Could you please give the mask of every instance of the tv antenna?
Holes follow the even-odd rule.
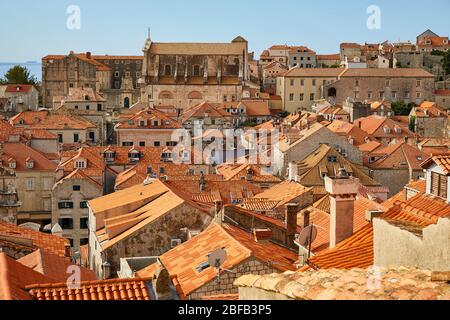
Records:
[[[315,240],[317,237],[318,231],[316,226],[314,225],[308,225],[310,226],[304,228],[298,237],[298,243],[303,247],[308,249],[308,259],[310,258],[311,254],[312,244]]]
[[[224,247],[220,249],[216,250],[207,255],[208,259],[207,265],[216,269],[217,273],[217,283],[220,283],[220,279],[221,271],[225,271],[231,273],[233,273],[233,271],[222,268],[222,267],[225,262],[227,258],[227,253]]]

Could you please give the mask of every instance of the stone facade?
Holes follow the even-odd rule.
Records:
[[[388,187],[390,191],[388,196],[391,197],[403,190],[405,185],[407,185],[410,181],[414,180],[415,181],[422,177],[423,177],[423,170],[418,170],[400,169],[373,169],[369,170],[371,176],[374,180],[378,182],[384,186]]]
[[[105,94],[108,109],[121,108],[127,108],[137,102],[139,97],[139,90],[137,87],[137,80],[141,75],[142,61],[142,57],[136,56],[94,56],[89,52],[82,54],[78,54],[71,52],[67,55],[53,55],[47,56],[42,59],[42,86],[41,91],[44,107],[52,108],[53,99],[56,97],[63,97],[69,94],[69,88],[91,88]]]
[[[301,141],[293,143],[290,147],[284,146],[275,149],[275,159],[280,176],[286,176],[290,161],[291,162],[299,162],[303,160],[317,149],[318,146],[322,144],[327,144],[337,150],[344,150],[348,160],[353,163],[362,165],[363,161],[363,157],[361,152],[358,148],[351,144],[346,137],[338,135],[324,126],[315,132],[301,139]]]
[[[220,282],[217,282],[217,279],[212,280],[190,294],[185,298],[188,300],[199,300],[205,296],[209,296],[229,294],[238,294],[238,287],[233,284],[240,277],[247,274],[262,275],[266,275],[280,272],[280,271],[261,261],[253,257],[252,258],[247,259],[240,264],[236,266],[229,272],[224,272],[220,277]]]
[[[422,230],[405,227],[391,223],[381,219],[374,219],[374,253],[375,265],[379,267],[417,267],[422,269],[447,272],[450,264],[450,219],[444,218],[439,220],[437,224],[434,224]]]
[[[171,239],[177,239],[186,240],[181,229],[186,228],[193,230],[203,230],[208,227],[212,220],[212,216],[205,213],[184,203],[128,236],[119,242],[104,250],[103,251],[95,233],[96,229],[96,218],[91,211],[89,214],[90,228],[91,232],[89,241],[90,253],[90,268],[101,278],[106,276],[102,267],[105,262],[110,263],[110,273],[111,277],[115,277],[120,269],[120,258],[133,257],[160,256],[171,249]]]
[[[152,103],[156,105],[172,105],[179,109],[187,109],[196,105],[202,101],[216,102],[233,101],[238,101],[242,99],[243,87],[250,78],[249,69],[248,42],[240,36],[229,43],[214,44],[210,43],[153,43],[149,37],[146,41],[144,52],[144,60],[141,81],[141,101]]]
[[[88,225],[89,212],[86,201],[99,197],[103,195],[103,190],[100,185],[88,179],[65,179],[55,185],[52,192],[52,225],[59,223],[63,230],[63,237],[70,240],[73,254],[79,250],[80,246],[88,243],[89,234]],[[64,207],[62,205],[69,203]],[[63,221],[60,219],[68,219]]]
[[[357,101],[374,100],[403,101],[407,103],[413,102],[419,104],[424,101],[434,101],[434,76],[419,69],[354,69],[358,71],[350,69],[338,79],[340,80],[324,85],[324,98],[333,98],[337,104],[342,104],[350,97]],[[406,70],[411,70],[411,72],[405,71]],[[379,72],[369,71],[374,70]]]

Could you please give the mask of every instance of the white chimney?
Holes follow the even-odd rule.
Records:
[[[291,181],[299,182],[300,178],[299,179],[298,164],[294,162],[290,162],[289,165],[289,176],[288,180]]]

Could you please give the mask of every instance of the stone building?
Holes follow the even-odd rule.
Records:
[[[433,102],[425,101],[420,105],[412,109],[410,116],[410,122],[414,127],[415,133],[424,138],[448,138],[449,136],[450,128],[449,117],[447,112],[443,110],[440,106]]]
[[[174,131],[182,128],[178,122],[170,118],[164,113],[152,108],[147,108],[132,115],[128,115],[122,119],[114,128],[117,134],[118,144],[120,146],[130,147],[134,146],[138,147],[173,147],[177,145],[178,141],[174,141]]]
[[[180,190],[171,188],[159,180],[147,180],[146,182],[118,192],[89,201],[89,265],[99,277],[104,279],[115,277],[120,268],[120,259],[130,257],[160,256],[188,239],[189,234],[202,231],[211,223],[214,213],[214,208],[210,206],[200,205],[193,201],[189,195]]]
[[[23,143],[4,143],[3,149],[0,153],[0,158],[4,164],[8,166],[16,172],[16,183],[18,196],[21,204],[18,209],[17,218],[19,224],[29,222],[33,222],[39,224],[43,227],[51,222],[51,213],[52,209],[51,196],[51,191],[55,181],[55,174],[56,164],[47,158],[41,153],[35,150]]]
[[[6,101],[3,105],[3,108],[0,108],[1,111],[16,113],[28,110],[37,110],[39,101],[39,93],[37,89],[32,85],[15,84],[13,85],[0,85],[0,99],[6,99]]]
[[[283,109],[291,113],[300,110],[310,110],[315,101],[324,97],[323,88],[328,84],[335,83],[346,70],[342,68],[321,68],[313,69],[296,67],[291,69],[277,78],[276,90],[276,94],[282,97],[283,103]]]
[[[167,252],[159,258],[160,262],[151,265],[137,272],[137,277],[156,277],[159,282],[165,282],[166,296],[183,300],[198,300],[217,295],[230,295],[237,294],[238,289],[233,283],[239,277],[246,274],[255,274],[264,275],[296,270],[294,264],[297,259],[296,253],[271,241],[271,229],[255,229],[250,233],[243,229],[223,223],[222,225],[213,223],[210,227],[195,237]],[[223,263],[222,268],[227,270],[218,271],[214,266],[209,264],[207,256],[214,252],[220,252],[225,252],[227,256]],[[170,292],[170,286],[175,288],[176,294]],[[160,271],[165,270],[167,275]]]
[[[425,100],[433,101],[434,97],[434,75],[422,69],[380,69],[370,68],[368,69],[348,69],[337,77],[336,81],[324,84],[322,91],[325,98],[332,99],[338,104],[343,104],[348,97],[352,98],[357,101],[374,100],[404,101],[408,103],[412,102],[416,103],[420,103]]]
[[[303,160],[315,151],[320,144],[327,144],[337,150],[352,163],[362,165],[363,163],[363,157],[361,152],[357,147],[350,143],[347,137],[341,136],[322,125],[318,123],[314,123],[309,129],[301,130],[299,139],[288,139],[280,141],[277,148],[275,148],[275,159],[278,172],[277,173],[282,177],[287,177],[288,173],[289,163],[295,161],[299,162]]]
[[[91,88],[96,91],[103,93],[107,100],[107,109],[120,108],[127,108],[138,101],[139,97],[139,90],[137,87],[137,79],[141,77],[142,60],[142,56],[94,56],[90,52],[77,54],[71,51],[68,55],[49,55],[42,58],[42,86],[41,91],[44,107],[51,108],[55,97],[60,97],[67,96],[70,88]]]
[[[17,213],[18,209],[21,205],[18,196],[16,184],[17,177],[14,169],[1,163],[0,168],[0,223],[17,224]]]
[[[450,90],[436,90],[435,93],[435,102],[440,106],[444,108],[444,110],[449,110],[450,108]]]
[[[317,65],[317,57],[315,52],[307,47],[303,46],[294,46],[290,48],[288,55],[288,65],[291,69],[293,67],[308,68],[315,68]]]
[[[144,59],[142,73],[142,77],[139,82],[141,86],[141,101],[155,104],[172,105],[179,109],[186,109],[203,101],[218,102],[242,100],[243,89],[250,80],[249,67],[248,42],[243,38],[239,36],[230,43],[163,43],[153,42],[149,37],[146,41],[144,49]]]

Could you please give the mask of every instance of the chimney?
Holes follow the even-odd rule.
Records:
[[[298,182],[299,178],[298,180],[299,173],[298,175],[298,167],[297,163],[293,162],[290,162],[289,165],[289,181],[294,181]]]
[[[310,224],[310,211],[308,210],[306,210],[302,212],[301,219],[301,227],[304,228],[308,227]]]
[[[299,205],[296,203],[290,203],[285,205],[285,219],[287,244],[290,248],[295,246],[294,242],[297,231],[297,217],[299,210]]]
[[[359,179],[349,177],[345,169],[340,169],[339,173],[335,179],[332,179],[328,177],[325,178],[325,186],[326,190],[330,195],[330,248],[334,248],[339,243],[351,236],[353,234],[354,216],[354,207],[356,198],[359,188]]]
[[[87,52],[86,54],[86,58],[89,59],[91,59],[91,55],[92,57],[91,52]]]
[[[214,202],[215,206],[215,214],[218,215],[219,215],[223,207],[223,201],[217,200]]]
[[[103,280],[106,280],[110,278],[111,274],[111,265],[106,261],[102,264],[103,276]]]
[[[65,246],[65,257],[70,258],[72,257],[71,251],[71,247],[69,243],[66,243]]]

